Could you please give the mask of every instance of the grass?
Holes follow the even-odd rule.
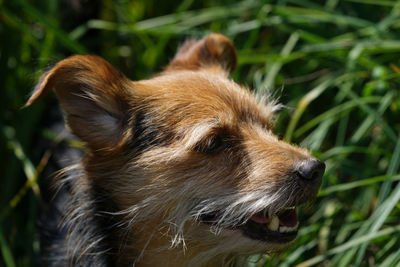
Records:
[[[21,109],[42,70],[58,60],[75,53],[92,53],[101,55],[133,79],[142,79],[162,69],[173,55],[177,46],[187,38],[199,38],[210,32],[220,32],[230,37],[238,48],[239,66],[232,77],[237,81],[248,85],[260,94],[270,92],[286,105],[277,122],[276,133],[286,140],[312,149],[313,153],[328,164],[322,187],[315,205],[300,212],[302,225],[297,242],[287,251],[272,256],[256,255],[240,263],[247,266],[400,266],[400,186],[399,182],[400,146],[400,40],[400,5],[399,1],[357,0],[332,0],[322,1],[300,0],[261,1],[249,0],[243,1],[213,0],[199,1],[111,0],[93,1],[94,5],[75,12],[62,1],[0,0],[0,34],[3,38],[0,49],[0,77],[2,82],[0,134],[1,170],[0,205],[0,266],[36,266],[39,249],[37,223],[40,203],[42,196],[39,185],[42,173],[52,152],[52,146],[45,147],[37,141],[60,142],[46,123],[50,106],[54,104],[54,98],[50,96],[28,109]]]

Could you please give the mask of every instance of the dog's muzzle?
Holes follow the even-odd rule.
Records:
[[[229,230],[239,230],[247,237],[255,240],[272,243],[278,243],[282,244],[290,242],[296,238],[299,224],[298,219],[298,206],[314,199],[320,186],[325,169],[325,164],[321,161],[313,158],[301,161],[289,176],[290,182],[295,191],[290,193],[285,197],[290,199],[281,199],[288,205],[273,214],[269,214],[269,206],[253,215],[246,220],[238,225],[226,228]],[[220,218],[221,212],[216,212],[201,216],[200,221],[207,224],[214,225],[218,222],[218,218]]]

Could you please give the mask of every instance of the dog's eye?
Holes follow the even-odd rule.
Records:
[[[196,151],[208,154],[216,154],[221,151],[225,149],[230,147],[231,145],[230,141],[224,136],[220,135],[217,135],[206,138],[206,139],[199,142],[194,148]]]

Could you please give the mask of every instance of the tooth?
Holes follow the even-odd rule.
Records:
[[[280,226],[279,228],[279,232],[283,232],[284,233],[292,231],[292,228],[284,226]]]
[[[279,226],[279,219],[276,215],[272,215],[271,220],[268,226],[269,230],[276,231],[278,230]]]
[[[292,227],[282,226],[279,227],[279,232],[284,233],[296,231],[298,227],[298,222],[296,225]]]

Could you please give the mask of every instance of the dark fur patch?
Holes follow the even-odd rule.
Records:
[[[233,139],[230,134],[228,130],[229,129],[221,128],[220,129],[216,129],[212,134],[206,137],[201,140],[194,146],[194,150],[200,152],[211,155],[216,154],[227,149],[231,148],[233,145]]]
[[[172,138],[172,133],[169,131],[158,125],[156,121],[149,115],[143,111],[142,112],[138,112],[135,118],[133,129],[133,137],[129,146],[129,148],[134,150],[135,152],[140,153],[146,150],[156,146],[160,146],[169,142]]]
[[[77,185],[77,177],[79,177],[79,171],[73,171],[67,175],[74,178],[65,181],[61,186],[54,191],[54,197],[50,203],[43,203],[43,211],[39,226],[41,235],[40,239],[42,255],[41,260],[41,266],[115,266],[115,260],[113,255],[116,255],[117,250],[112,246],[113,242],[109,236],[113,236],[116,223],[113,216],[105,216],[105,212],[115,211],[114,204],[105,192],[94,186],[89,191],[79,190],[73,190]]]

